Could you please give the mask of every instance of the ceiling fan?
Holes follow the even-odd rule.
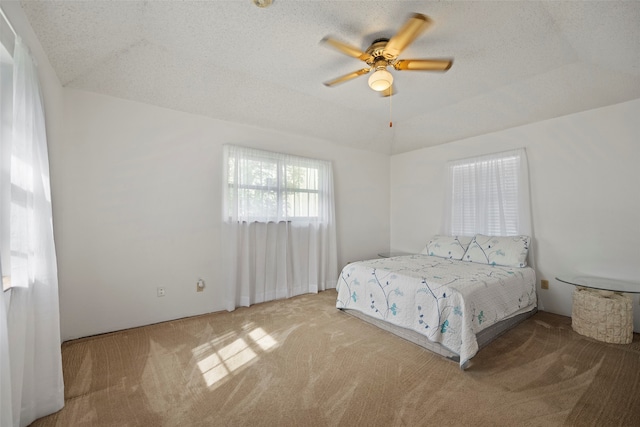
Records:
[[[339,77],[323,83],[325,86],[332,87],[373,71],[367,82],[373,90],[381,92],[384,97],[393,94],[393,76],[386,68],[391,67],[398,71],[447,71],[453,65],[453,59],[397,59],[403,50],[431,25],[432,21],[428,16],[422,14],[414,13],[392,38],[378,38],[363,52],[359,49],[350,45],[329,37],[323,38],[321,42],[325,45],[333,48],[347,55],[364,61],[368,67]]]

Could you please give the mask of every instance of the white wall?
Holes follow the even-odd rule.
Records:
[[[573,286],[556,281],[554,277],[565,274],[580,274],[631,280],[640,283],[640,172],[640,99],[628,102],[425,149],[393,156],[391,160],[391,249],[418,252],[423,248],[429,238],[440,231],[443,209],[446,161],[526,146],[529,163],[535,248],[538,278],[550,279],[550,290],[538,290],[540,307],[546,311],[571,316]],[[640,332],[640,305],[634,296],[634,330]]]
[[[217,120],[66,88],[64,105],[66,137],[62,146],[56,147],[57,166],[53,173],[55,209],[54,213],[60,284],[62,338],[68,339],[224,309],[223,286],[220,278],[223,243],[221,239],[222,144],[232,143],[333,161],[335,182],[339,267],[352,260],[368,258],[389,247],[389,156],[342,147],[323,140],[306,138]],[[208,283],[205,292],[196,294],[196,281],[200,276]],[[166,287],[166,297],[158,298],[155,291],[158,286]]]

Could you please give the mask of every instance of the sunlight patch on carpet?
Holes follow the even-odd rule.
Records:
[[[262,350],[266,351],[273,347],[277,344],[277,341],[262,329],[263,328],[258,327],[249,333],[249,335],[254,342],[259,345]]]
[[[254,329],[247,334],[251,342],[249,344],[244,338],[239,338],[227,345],[219,349],[216,340],[208,342],[193,349],[192,352],[197,361],[197,365],[208,387],[214,386],[240,368],[259,357],[258,353],[267,351],[277,345],[277,341],[260,327]]]

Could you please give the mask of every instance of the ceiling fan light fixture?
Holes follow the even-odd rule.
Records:
[[[380,69],[376,71],[369,77],[368,82],[370,88],[376,91],[383,91],[387,89],[392,85],[393,81],[393,75],[385,69]]]

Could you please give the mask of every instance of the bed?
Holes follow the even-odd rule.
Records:
[[[431,239],[421,254],[369,260],[346,265],[339,276],[336,307],[455,361],[464,369],[478,350],[502,333],[536,312],[537,303],[535,271],[526,265],[529,240],[528,236],[499,237],[477,235],[468,239],[446,236],[436,236]]]

